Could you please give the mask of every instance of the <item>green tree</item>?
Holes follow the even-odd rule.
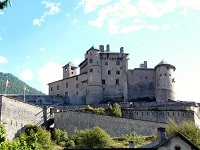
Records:
[[[59,145],[63,146],[67,144],[66,143],[68,140],[68,136],[67,132],[59,129],[55,129],[53,136],[54,141]]]
[[[108,148],[113,146],[113,141],[109,134],[107,134],[104,130],[99,127],[93,127],[95,128],[84,130],[76,130],[72,136],[71,138],[74,142],[75,144],[75,148]]]
[[[110,114],[116,117],[121,117],[122,115],[121,109],[119,104],[117,103],[115,103],[109,106],[109,108]]]
[[[169,120],[169,124],[168,122],[166,129],[168,135],[175,134],[173,133],[179,132],[189,139],[189,140],[197,146],[200,147],[200,128],[196,126],[194,122],[190,121],[186,121],[180,124],[178,124],[174,121],[173,120]]]

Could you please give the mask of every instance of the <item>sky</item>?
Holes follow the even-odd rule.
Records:
[[[120,47],[124,47],[124,51],[129,54],[129,69],[137,68],[143,61],[148,61],[148,67],[153,68],[160,62],[164,60],[176,67],[176,91],[178,100],[195,101],[200,102],[200,57],[200,0],[31,0],[12,0],[12,6],[0,11],[0,72],[7,73],[11,73],[31,86],[47,94],[48,94],[48,83],[62,79],[62,67],[69,62],[71,62],[77,65],[84,60],[85,52],[92,46],[99,49],[99,45],[110,45],[110,50],[114,52],[119,52]]]

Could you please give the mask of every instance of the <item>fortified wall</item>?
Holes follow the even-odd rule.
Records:
[[[21,132],[23,127],[28,124],[32,124],[38,126],[43,125],[45,121],[48,117],[48,109],[41,107],[28,104],[17,100],[11,99],[7,97],[1,95],[0,98],[0,122],[2,123],[6,123],[5,125],[7,133],[7,137],[8,139],[12,139],[16,136]]]
[[[165,125],[164,123],[160,123],[148,121],[137,120],[122,118],[108,116],[92,114],[74,111],[65,111],[61,112],[55,112],[54,117],[54,127],[57,128],[67,131],[69,135],[73,134],[73,133],[76,129],[81,130],[92,128],[96,126],[98,126],[104,129],[110,135],[115,137],[120,136],[124,134],[129,134],[134,131],[142,135],[152,135],[157,133],[157,128],[160,127],[164,127]]]

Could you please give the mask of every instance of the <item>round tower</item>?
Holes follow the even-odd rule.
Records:
[[[87,91],[86,100],[86,104],[97,104],[101,102],[102,100],[102,86],[101,69],[101,61],[99,53],[99,50],[95,49],[93,47],[89,49],[87,53],[88,53],[87,57],[88,65],[87,76],[88,74],[88,82]]]
[[[175,100],[175,80],[174,73],[176,69],[175,66],[172,65],[164,61],[162,61],[155,67],[156,77],[156,101],[159,102],[168,102],[170,100]]]

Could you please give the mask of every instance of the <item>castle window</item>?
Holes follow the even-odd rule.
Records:
[[[102,80],[102,84],[105,84],[105,80]]]
[[[116,75],[117,73],[119,76],[120,72],[121,71],[116,71]]]
[[[116,79],[116,84],[119,84],[119,79]]]
[[[110,75],[111,74],[111,70],[108,70],[108,74]]]
[[[147,77],[146,75],[145,79],[149,78]]]
[[[76,92],[76,95],[78,95],[78,92]]]
[[[76,80],[78,80],[78,76],[76,76]]]
[[[77,83],[76,86],[76,88],[79,88],[79,83]]]
[[[68,96],[68,92],[65,92],[65,97],[67,97]]]
[[[93,72],[93,69],[90,69],[90,72]]]
[[[105,62],[105,65],[108,65],[108,62]]]
[[[53,91],[53,87],[51,87],[50,90]]]
[[[165,72],[165,77],[167,75]]]
[[[88,60],[91,62],[89,63],[93,63],[93,59]]]
[[[57,85],[57,90],[59,90],[59,85]]]
[[[68,83],[67,82],[65,86],[66,86],[67,89],[68,87]]]
[[[116,65],[120,65],[120,61],[118,59],[116,62]]]

